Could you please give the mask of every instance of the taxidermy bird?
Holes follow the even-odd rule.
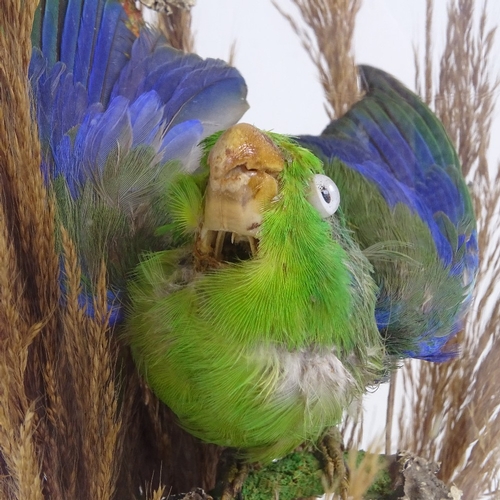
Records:
[[[92,294],[101,259],[105,257],[109,284],[110,323],[119,323],[141,373],[158,397],[173,410],[183,428],[205,441],[240,449],[249,460],[268,461],[288,453],[305,440],[317,440],[327,428],[340,422],[344,410],[371,384],[381,380],[400,358],[411,357],[439,361],[452,357],[457,351],[449,342],[462,326],[478,264],[474,213],[456,154],[440,122],[421,100],[390,76],[375,68],[360,67],[360,79],[366,94],[345,116],[331,123],[321,136],[292,138],[260,130],[248,124],[235,124],[246,109],[244,80],[224,63],[183,54],[168,47],[160,34],[146,27],[136,38],[119,3],[113,0],[60,3],[47,0],[33,30],[34,52],[30,70],[44,154],[42,168],[57,201],[60,220],[77,245],[83,272],[81,303],[92,314]]]

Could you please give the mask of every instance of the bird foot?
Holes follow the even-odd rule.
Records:
[[[228,450],[221,458],[219,465],[219,474],[220,479],[216,487],[215,496],[218,497],[222,500],[232,500],[236,498],[240,498],[240,494],[244,483],[248,475],[249,469],[247,464],[243,463],[235,457],[234,452]]]
[[[348,480],[349,472],[346,464],[344,460],[344,449],[341,435],[337,428],[329,430],[327,434],[322,439],[318,445],[320,459],[323,463],[324,479],[325,492],[334,492],[338,494],[342,500],[347,500],[348,496]]]

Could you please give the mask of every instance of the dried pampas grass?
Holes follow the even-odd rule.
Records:
[[[301,27],[294,17],[284,11],[277,2],[273,0],[273,4],[288,21],[295,32],[299,37],[307,53],[317,67],[327,102],[325,108],[330,119],[338,118],[348,111],[353,104],[361,98],[357,81],[357,74],[352,47],[356,16],[361,6],[361,0],[290,0],[298,8],[303,21],[309,29]]]
[[[57,221],[56,209],[40,174],[40,149],[26,74],[31,52],[30,35],[36,0],[9,0],[0,11],[0,316],[0,497],[10,499],[74,498],[107,499],[141,494],[152,499],[162,499],[170,489],[183,490],[188,484],[209,488],[213,485],[221,449],[199,443],[176,426],[174,416],[141,384],[128,357],[109,330],[107,322],[106,281],[103,269],[96,281],[95,317],[90,318],[79,303],[80,271],[74,243]],[[403,382],[409,394],[402,416],[393,412],[392,423],[400,428],[398,446],[442,463],[441,478],[446,482],[454,481],[468,499],[495,491],[500,465],[500,419],[496,419],[500,406],[496,380],[500,375],[499,355],[500,315],[497,306],[500,257],[497,228],[500,210],[500,168],[488,164],[487,154],[497,82],[489,75],[495,30],[487,28],[485,9],[479,11],[472,0],[450,1],[447,40],[437,80],[433,76],[432,1],[427,2],[427,32],[423,65],[418,56],[418,85],[425,100],[435,109],[456,144],[466,175],[471,182],[478,219],[481,266],[476,295],[462,340],[462,357],[448,364],[414,363],[404,371]],[[325,92],[330,117],[340,117],[360,97],[351,46],[356,16],[362,0],[291,0],[302,16],[305,27],[278,7],[292,25],[318,69]],[[180,8],[165,18],[163,29],[175,47],[188,52],[193,49],[189,12]],[[372,480],[376,464],[369,461],[354,469],[357,479],[349,494],[361,498]],[[362,425],[352,426],[348,447],[355,447],[362,437]],[[65,293],[58,282],[61,273]]]
[[[464,493],[464,498],[475,498],[495,492],[500,470],[500,421],[497,417],[500,407],[500,394],[496,381],[500,376],[500,311],[496,305],[499,294],[500,265],[498,223],[500,204],[500,165],[490,165],[487,157],[493,113],[499,80],[491,75],[492,55],[496,27],[488,28],[486,3],[481,6],[472,0],[456,0],[449,3],[445,50],[441,58],[438,79],[433,78],[431,40],[432,1],[427,2],[427,39],[424,57],[424,91],[426,100],[433,106],[455,144],[462,164],[464,174],[469,181],[478,220],[478,237],[481,259],[474,300],[463,331],[459,338],[461,353],[457,360],[437,365],[424,362],[408,366],[403,373],[404,383],[412,395],[403,408],[405,419],[399,422],[401,438],[399,446],[441,463],[440,477],[447,483],[454,482]],[[417,76],[423,74],[419,63]]]

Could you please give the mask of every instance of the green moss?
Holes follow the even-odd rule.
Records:
[[[271,498],[278,498],[282,500],[320,496],[324,494],[324,488],[322,482],[323,470],[320,462],[312,452],[297,452],[289,455],[265,467],[254,468],[249,474],[242,488],[242,499],[247,500],[267,500]],[[388,468],[388,458],[384,455],[380,455],[378,459],[381,468],[374,482],[364,497],[365,500],[379,500],[385,498],[393,498],[392,483]],[[365,451],[358,451],[356,458],[356,466],[358,466],[366,455]],[[345,457],[346,463],[349,457],[346,451]]]
[[[309,497],[322,495],[324,491],[321,480],[322,472],[320,463],[315,456],[309,453],[291,453],[285,457],[265,467],[252,470],[245,481],[242,491],[242,497],[246,500],[266,500],[279,497],[280,500],[290,500],[301,497]]]

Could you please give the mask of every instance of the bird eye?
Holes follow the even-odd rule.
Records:
[[[338,208],[340,201],[340,194],[335,182],[325,175],[318,174],[313,176],[310,182],[310,189],[308,197],[308,201],[315,207],[323,218],[326,218],[334,214]]]

